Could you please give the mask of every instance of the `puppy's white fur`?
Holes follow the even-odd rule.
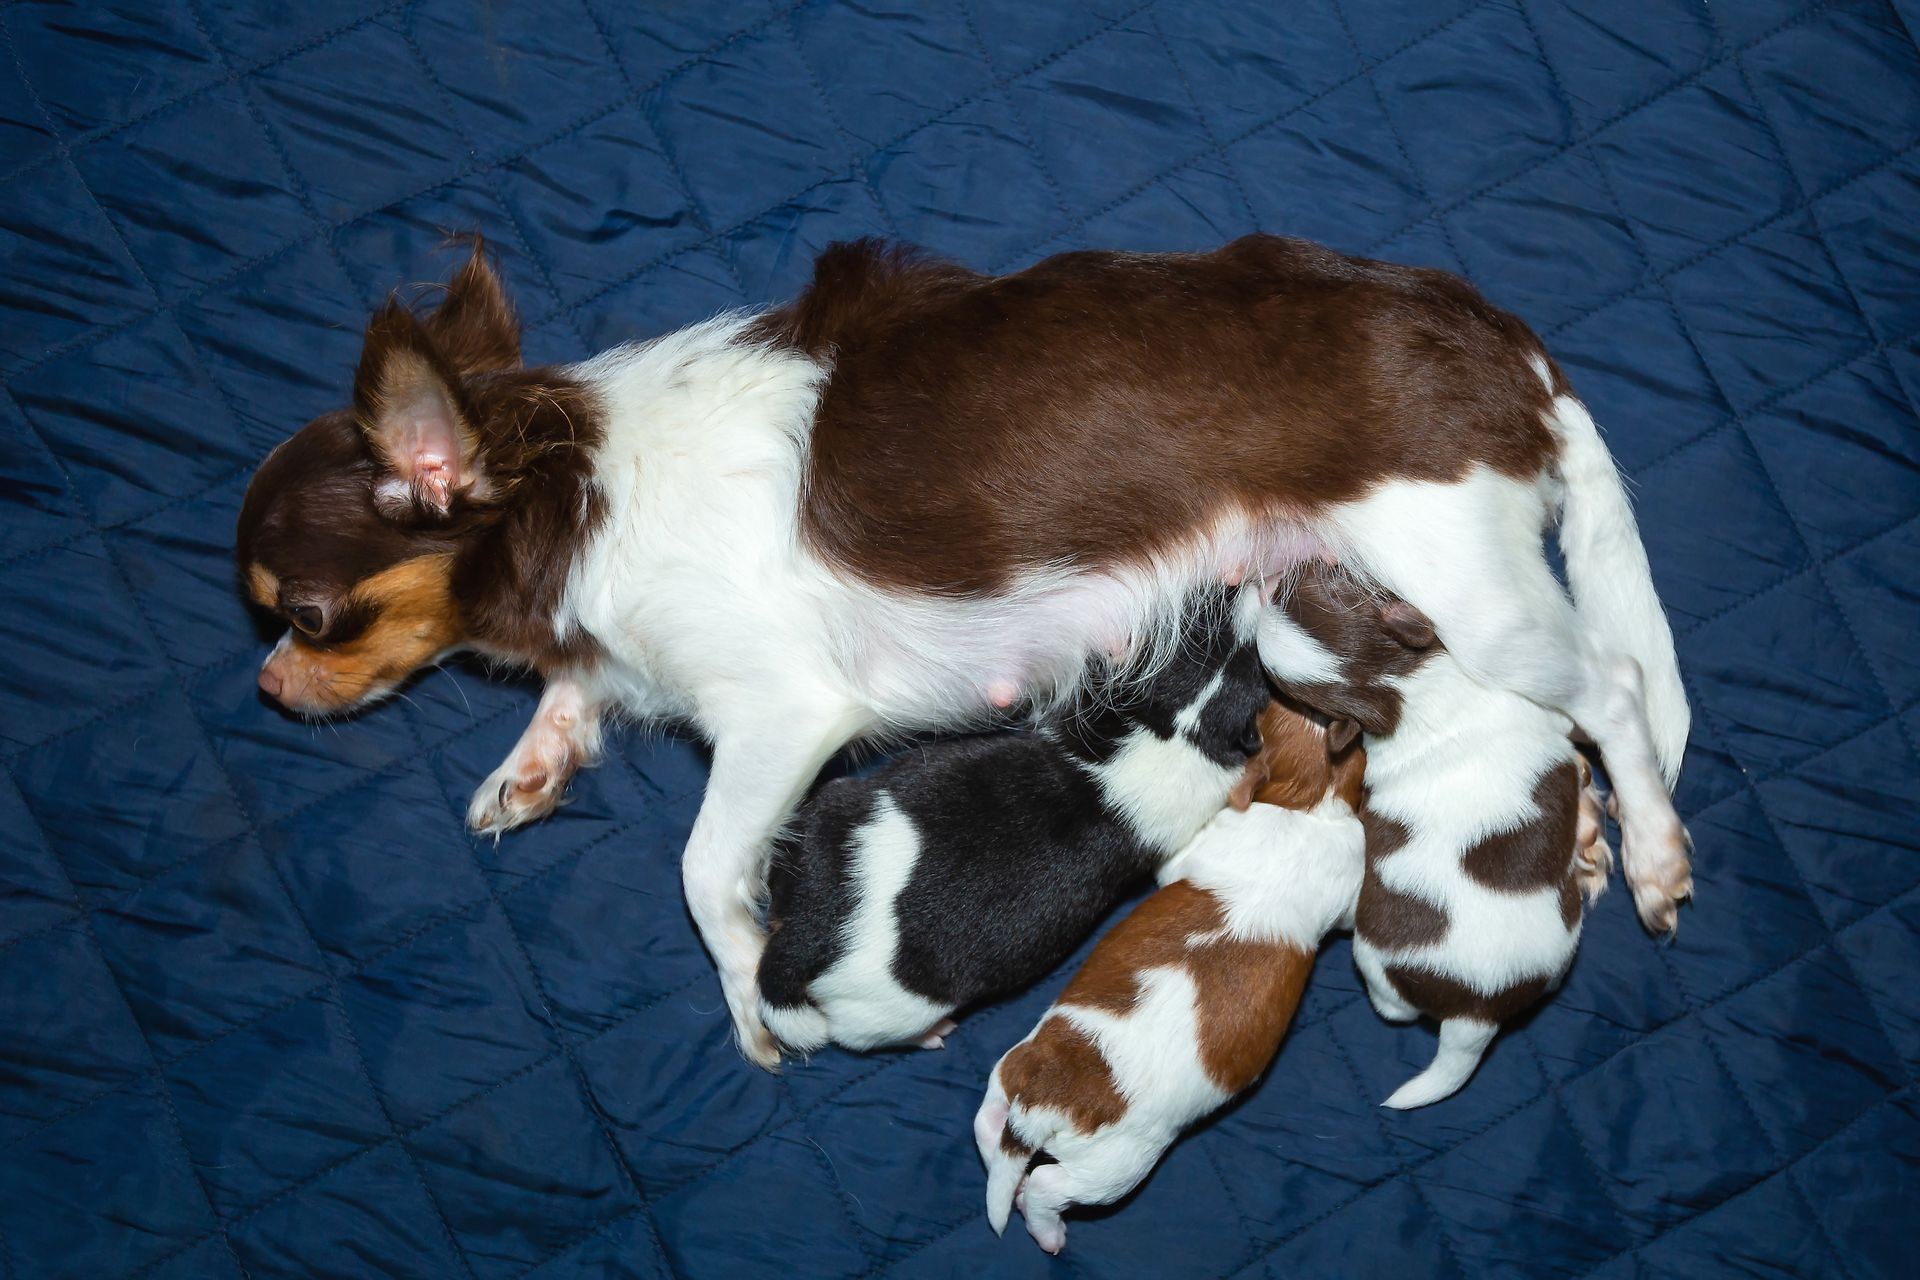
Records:
[[[593,478],[607,516],[572,569],[557,628],[589,634],[607,655],[590,669],[558,674],[582,687],[584,703],[689,722],[714,744],[709,788],[682,862],[689,907],[717,965],[743,1051],[770,1067],[778,1052],[759,1021],[753,978],[764,939],[756,918],[771,837],[822,764],[851,740],[905,730],[963,727],[1013,691],[1039,706],[1070,693],[1092,654],[1151,659],[1177,642],[1180,605],[1192,586],[1254,574],[1273,576],[1328,545],[1427,614],[1462,661],[1488,678],[1571,713],[1607,754],[1626,816],[1629,872],[1645,867],[1644,916],[1666,922],[1685,866],[1683,836],[1661,783],[1685,737],[1684,702],[1661,701],[1658,732],[1647,733],[1637,672],[1666,676],[1674,657],[1650,584],[1624,600],[1636,622],[1620,631],[1625,654],[1588,638],[1614,633],[1582,626],[1541,559],[1539,536],[1558,494],[1484,473],[1454,485],[1385,484],[1363,501],[1291,522],[1230,511],[1151,558],[1097,570],[1065,565],[1031,567],[1004,593],[986,598],[882,591],[834,570],[805,546],[798,519],[810,425],[828,367],[792,351],[747,341],[748,316],[724,316],[647,344],[618,348],[571,370],[599,402],[606,424]],[[1567,474],[1568,525],[1584,510],[1592,534],[1566,550],[1586,561],[1575,581],[1647,572],[1617,481],[1586,465]],[[1592,431],[1584,414],[1560,413],[1556,426],[1567,440]]]

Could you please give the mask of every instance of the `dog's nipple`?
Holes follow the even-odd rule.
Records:
[[[1012,682],[1005,680],[997,680],[990,684],[987,691],[989,700],[993,706],[999,709],[1006,709],[1012,706],[1018,692]]]

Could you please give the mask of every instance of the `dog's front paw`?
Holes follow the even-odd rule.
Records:
[[[484,781],[474,794],[467,813],[467,824],[474,833],[498,835],[545,816],[559,806],[574,769],[569,758],[543,759],[531,752],[524,756],[517,752]]]

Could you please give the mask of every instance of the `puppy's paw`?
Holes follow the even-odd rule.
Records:
[[[1574,878],[1585,901],[1590,906],[1606,891],[1615,856],[1605,837],[1603,800],[1594,784],[1590,767],[1584,757],[1580,761],[1580,789],[1574,856]]]
[[[752,1065],[773,1074],[778,1074],[782,1064],[781,1048],[777,1040],[764,1026],[760,1026],[756,1020],[752,1027],[735,1026],[736,1041],[743,1056]]]
[[[1622,832],[1622,859],[1625,875],[1643,925],[1656,936],[1672,936],[1677,929],[1679,903],[1692,898],[1694,888],[1690,857],[1693,842],[1683,826],[1676,819],[1650,832],[1637,831],[1631,822]]]
[[[944,1049],[945,1037],[953,1034],[957,1029],[957,1024],[950,1018],[943,1018],[934,1024],[916,1043],[923,1049],[932,1050]]]

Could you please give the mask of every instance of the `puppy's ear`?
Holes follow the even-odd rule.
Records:
[[[522,326],[479,234],[462,237],[471,246],[468,258],[449,281],[443,301],[422,321],[429,337],[458,375],[465,376],[521,367],[522,361],[520,341]]]
[[[1228,807],[1237,812],[1244,812],[1248,810],[1252,802],[1255,791],[1267,781],[1268,771],[1262,768],[1257,768],[1259,761],[1249,761],[1248,766],[1230,792],[1228,798]]]
[[[383,514],[393,517],[446,518],[458,497],[485,498],[491,491],[456,373],[437,349],[422,324],[396,300],[390,300],[369,323],[354,386],[354,419],[386,475],[376,484],[375,500]]]
[[[1436,640],[1435,630],[1431,622],[1421,611],[1403,601],[1395,600],[1380,606],[1380,623],[1384,630],[1406,648],[1423,651],[1433,646]]]
[[[1361,734],[1361,727],[1352,720],[1342,718],[1330,721],[1327,728],[1327,748],[1329,757],[1338,756],[1349,748]]]

